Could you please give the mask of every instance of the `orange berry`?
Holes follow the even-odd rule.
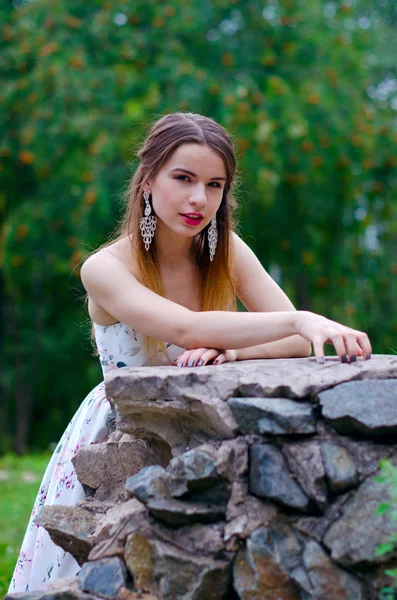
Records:
[[[350,163],[350,158],[345,155],[343,155],[339,157],[337,161],[337,165],[340,167],[347,167]]]
[[[163,28],[165,25],[165,20],[161,16],[157,16],[153,19],[152,24],[153,26],[159,28]]]
[[[84,22],[80,19],[72,15],[68,15],[65,20],[66,23],[72,28],[76,29],[81,27],[83,23]]]
[[[75,69],[82,70],[85,65],[84,61],[83,60],[80,56],[73,56],[69,61],[69,65]]]
[[[91,189],[86,192],[85,197],[84,197],[87,204],[91,204],[95,203],[97,199],[97,195],[95,191]]]
[[[309,265],[313,264],[314,260],[314,255],[310,252],[304,251],[301,255],[302,262],[307,265]]]
[[[234,65],[234,58],[232,54],[230,53],[224,53],[222,56],[222,64],[226,67],[230,67]]]
[[[372,169],[374,166],[374,162],[371,158],[368,158],[364,159],[362,164],[365,169]]]
[[[321,288],[325,288],[329,286],[329,278],[325,276],[321,276],[316,278],[315,283],[316,287]]]
[[[307,101],[308,103],[314,105],[315,105],[319,104],[321,99],[318,93],[312,93],[308,96]]]
[[[29,164],[33,163],[35,156],[33,153],[27,150],[23,150],[19,153],[18,157],[20,161],[21,162],[25,164]]]
[[[76,266],[80,262],[84,255],[83,254],[80,250],[75,250],[72,255],[70,261],[70,262],[72,266]]]
[[[175,7],[171,5],[167,5],[164,9],[164,15],[168,17],[174,16],[176,12]]]
[[[58,44],[54,42],[51,42],[41,47],[39,51],[39,56],[46,56],[55,53],[58,49],[59,48]]]
[[[312,141],[308,140],[306,140],[301,143],[301,149],[305,152],[307,153],[313,150],[314,149],[314,145]]]
[[[29,230],[29,228],[26,224],[22,224],[18,226],[16,230],[16,236],[19,241],[23,240],[24,238],[27,234]]]
[[[23,256],[19,255],[13,255],[11,258],[10,263],[11,261],[12,266],[17,267],[19,267],[22,263],[23,265],[24,260]]]
[[[312,159],[312,163],[314,167],[319,167],[324,165],[324,158],[321,156],[314,156]]]
[[[280,245],[281,249],[285,251],[289,249],[291,245],[291,242],[288,240],[282,240],[280,243]]]
[[[88,183],[92,181],[94,177],[92,172],[84,172],[81,177],[81,178],[84,182]]]

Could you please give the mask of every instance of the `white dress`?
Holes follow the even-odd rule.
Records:
[[[84,446],[105,441],[107,437],[106,419],[110,411],[110,406],[105,393],[104,381],[101,381],[87,396],[70,422],[50,460],[39,489],[9,589],[9,593],[46,589],[51,582],[62,577],[73,577],[79,572],[80,567],[71,554],[66,552],[52,542],[46,530],[35,524],[34,519],[38,516],[45,505],[59,505],[72,506],[84,498],[84,491],[76,476],[71,459]],[[184,349],[174,345],[166,344],[166,353],[161,352],[149,361],[143,342],[143,336],[122,322],[107,326],[94,324],[96,342],[104,375],[112,370],[124,367],[135,366],[170,365]]]

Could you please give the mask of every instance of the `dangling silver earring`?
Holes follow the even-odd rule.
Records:
[[[208,230],[208,239],[210,255],[210,261],[212,261],[214,256],[217,244],[218,237],[218,233],[216,220],[216,216],[215,214],[211,221],[211,224]]]
[[[140,218],[140,227],[141,233],[145,247],[146,251],[148,251],[153,238],[156,227],[157,221],[156,217],[153,215],[151,215],[151,207],[149,201],[149,193],[145,191],[143,193],[143,197],[145,201],[145,207],[144,211],[145,217]]]

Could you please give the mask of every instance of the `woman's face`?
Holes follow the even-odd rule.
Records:
[[[192,237],[196,235],[209,224],[221,204],[226,178],[226,170],[223,160],[220,155],[207,146],[192,143],[179,146],[153,179],[144,186],[144,190],[152,194],[152,203],[155,215],[168,227],[174,232],[184,236]],[[195,213],[201,217],[195,220],[184,215]]]

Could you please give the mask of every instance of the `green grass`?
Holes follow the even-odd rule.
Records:
[[[0,598],[6,594],[13,572],[36,495],[44,472],[50,458],[50,454],[42,454],[28,455],[21,457],[10,454],[0,457],[0,486],[1,490],[0,497]]]

